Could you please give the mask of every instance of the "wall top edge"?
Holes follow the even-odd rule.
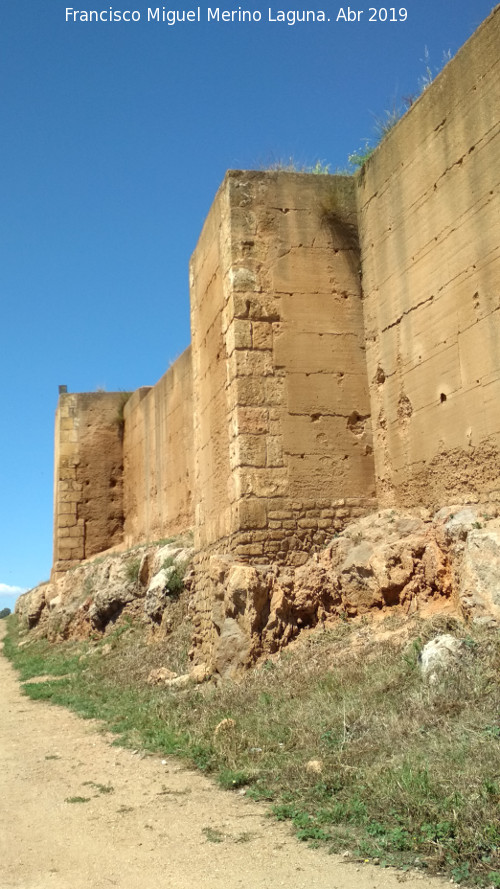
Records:
[[[483,32],[496,27],[500,28],[500,3],[493,7],[491,12],[474,31],[464,44],[460,46],[456,53],[415,100],[411,106],[407,109],[375,147],[373,152],[361,168],[353,176],[358,188],[363,188],[366,171],[374,164],[382,151],[386,151],[387,147],[394,139],[400,128],[408,125],[408,121],[426,105],[432,103],[435,91],[439,89],[442,82],[471,50],[482,36]]]

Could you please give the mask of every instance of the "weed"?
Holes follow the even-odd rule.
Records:
[[[271,162],[270,164],[266,165],[264,169],[270,172],[284,172],[307,173],[317,175],[330,175],[330,165],[321,160],[316,160],[314,164],[310,165],[301,164],[291,157],[287,160],[279,159]]]
[[[382,116],[374,115],[375,123],[375,140],[365,139],[363,146],[348,156],[348,160],[352,173],[352,168],[356,171],[362,168],[369,159],[379,144],[432,82],[437,74],[451,58],[450,50],[443,53],[441,66],[437,68],[432,67],[430,61],[430,55],[427,47],[425,46],[423,62],[425,66],[424,74],[419,79],[419,88],[417,92],[403,97],[400,105],[395,98],[390,108],[386,109]]]
[[[114,423],[117,429],[120,441],[123,441],[125,426],[125,419],[124,414],[125,406],[131,396],[132,392],[121,392],[120,399],[118,404]]]
[[[166,585],[166,589],[169,595],[174,598],[178,598],[184,589],[184,578],[187,568],[188,562],[178,564],[173,557],[167,557],[163,563],[162,568],[167,570],[168,575]]]
[[[364,145],[348,156],[348,162],[353,168],[358,169],[362,167],[371,156],[375,149],[376,145],[371,145],[369,139],[364,139]]]
[[[267,787],[260,784],[259,779],[255,784],[249,787],[246,792],[246,796],[256,801],[261,801],[265,800],[272,801],[274,798],[274,792]]]
[[[114,787],[111,785],[105,785],[91,781],[85,781],[82,786],[89,786],[95,789],[102,794],[108,794],[114,792]]]
[[[251,776],[245,771],[240,771],[229,769],[221,769],[218,776],[219,785],[226,789],[235,789],[247,785],[251,782]]]
[[[137,584],[139,579],[140,567],[141,563],[141,559],[137,558],[134,558],[129,560],[126,564],[125,568],[126,578],[129,583],[133,583]]]
[[[424,55],[421,60],[424,65],[424,73],[419,78],[419,85],[420,93],[423,93],[430,85],[441,70],[450,60],[452,56],[451,50],[444,51],[442,55],[441,65],[437,67],[432,66],[430,54],[428,47],[424,46]]]
[[[77,796],[72,796],[74,797],[69,797],[65,799],[65,802],[72,804],[85,803],[91,801],[91,798],[87,797]]]
[[[238,836],[234,838],[234,842],[239,844],[249,842],[254,838],[255,834],[251,832],[244,832]]]
[[[224,834],[218,829],[210,827],[206,827],[201,830],[207,841],[207,842],[216,843],[216,844],[224,842]]]

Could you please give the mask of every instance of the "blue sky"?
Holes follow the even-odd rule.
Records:
[[[446,51],[454,54],[492,9],[492,0],[406,0],[407,21],[368,22],[369,5],[350,5],[365,10],[360,22],[335,21],[342,4],[328,0],[321,6],[330,22],[289,25],[270,21],[268,10],[299,8],[281,3],[269,7],[258,0],[240,8],[261,11],[261,22],[207,22],[207,5],[201,7],[201,21],[171,25],[147,21],[148,6],[137,0],[110,8],[140,12],[138,22],[66,22],[66,5],[56,0],[3,0],[0,10],[0,104],[2,120],[1,161],[0,303],[2,310],[0,476],[0,607],[13,606],[18,588],[29,588],[49,576],[52,553],[53,423],[59,383],[68,385],[68,391],[127,390],[154,383],[189,343],[188,263],[213,197],[227,169],[258,168],[292,157],[301,166],[320,161],[345,168],[348,156],[374,134],[375,121],[404,96],[417,93],[428,64],[437,70]],[[110,5],[90,3],[84,9],[109,10]],[[186,4],[165,9],[198,9]]]

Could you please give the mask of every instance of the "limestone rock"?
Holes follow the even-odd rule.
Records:
[[[440,673],[450,668],[457,663],[463,648],[463,642],[450,634],[442,634],[429,641],[424,647],[420,655],[420,663],[422,675],[431,683],[436,681]]]
[[[183,674],[174,677],[170,679],[166,679],[164,682],[165,687],[168,688],[174,689],[186,687],[190,682],[190,674]]]
[[[307,762],[305,768],[307,773],[314,775],[318,775],[322,774],[323,770],[323,761],[320,759],[312,759]]]
[[[185,564],[191,560],[194,552],[193,547],[183,546],[174,543],[170,543],[162,546],[155,550],[151,557],[151,569],[153,574],[158,573],[167,561],[171,561],[173,565],[178,567]]]
[[[26,617],[28,628],[32,628],[37,624],[46,605],[46,585],[42,585],[33,591],[28,601],[28,605]]]
[[[99,630],[103,629],[109,621],[121,613],[125,605],[129,604],[134,600],[136,592],[136,585],[126,581],[126,566],[120,561],[112,558],[96,578],[96,586],[92,602],[88,610],[88,617],[92,626]]]
[[[468,506],[454,506],[446,507],[438,511],[434,517],[433,522],[437,542],[443,548],[455,547],[466,540],[467,536],[471,530],[480,525],[482,518],[476,505]]]
[[[500,527],[490,527],[485,529],[478,529],[470,530],[467,536],[460,571],[459,600],[465,616],[474,621],[487,619],[491,623],[500,621]]]
[[[191,680],[196,683],[201,683],[209,679],[210,675],[210,671],[207,665],[203,663],[200,663],[192,668],[189,674]]]
[[[151,620],[156,622],[160,620],[167,603],[168,597],[168,592],[167,587],[169,578],[173,572],[174,568],[162,568],[155,574],[151,580],[147,590],[144,602],[144,612]]]
[[[222,626],[215,655],[215,661],[214,665],[216,670],[220,675],[227,676],[233,676],[246,667],[250,660],[249,656],[252,644],[251,636],[243,630],[234,618],[226,618]]]
[[[164,667],[159,667],[161,668],[152,669],[149,674],[147,678],[147,683],[151,685],[161,685],[171,680],[177,678],[178,674]]]

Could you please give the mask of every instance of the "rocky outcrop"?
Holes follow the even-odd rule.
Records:
[[[438,612],[451,613],[467,620],[492,623],[500,621],[500,524],[495,507],[475,506],[442,508],[434,517],[422,510],[415,514],[384,510],[360,519],[335,536],[322,552],[314,554],[305,564],[295,568],[273,565],[250,566],[213,554],[208,571],[209,589],[204,589],[204,607],[210,609],[210,619],[204,621],[205,637],[200,622],[192,656],[209,662],[212,670],[225,675],[232,675],[260,657],[281,650],[305,628],[336,619],[344,620],[394,609],[403,615],[418,614],[425,616]],[[196,626],[196,594],[193,608]],[[211,637],[205,632],[211,621]]]
[[[182,539],[169,544],[143,546],[124,553],[111,553],[81,564],[78,568],[69,571],[51,583],[45,583],[21,596],[16,607],[21,623],[52,640],[60,639],[83,638],[102,633],[122,615],[127,614],[146,623],[154,631],[169,632],[171,607],[185,586],[189,587],[191,579],[189,567],[193,551],[189,541]]]
[[[103,632],[123,613],[143,621],[161,639],[170,632],[173,606],[183,582],[190,593],[189,611],[195,628],[191,656],[200,673],[200,682],[209,674],[235,675],[264,656],[280,651],[304,629],[321,623],[395,611],[403,615],[449,613],[470,621],[494,625],[500,622],[500,523],[495,506],[448,506],[432,516],[423,511],[413,514],[388,509],[363,517],[335,535],[323,550],[298,567],[274,564],[248,565],[226,554],[212,553],[196,576],[189,569],[181,581],[193,551],[184,542],[137,548],[127,553],[110,555],[82,565],[53,584],[44,584],[19,599],[17,609],[23,623],[53,639],[81,637]],[[173,686],[182,684],[180,677],[161,677]]]

